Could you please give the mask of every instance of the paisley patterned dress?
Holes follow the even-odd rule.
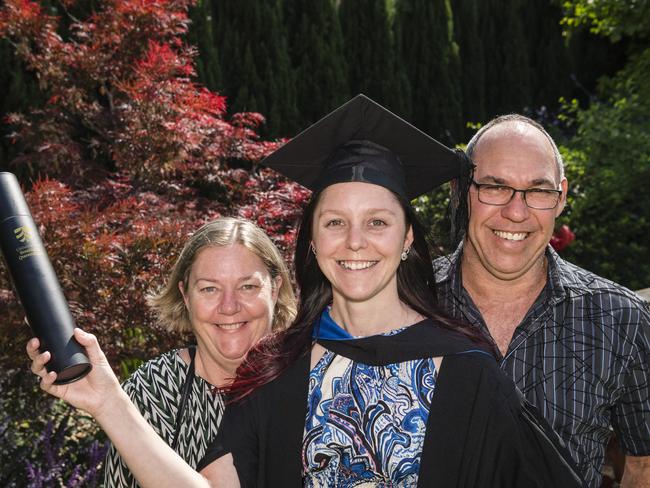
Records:
[[[309,378],[308,409],[302,447],[303,483],[305,487],[411,487],[416,485],[429,410],[436,383],[436,368],[432,359],[415,360],[381,366],[366,365],[327,351],[311,371]]]

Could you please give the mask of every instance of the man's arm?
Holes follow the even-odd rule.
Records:
[[[623,478],[621,484],[622,488],[650,488],[650,427],[648,416],[650,409],[650,305],[644,302],[635,307],[633,302],[629,308],[630,324],[638,323],[637,334],[633,337],[634,353],[626,367],[625,374],[624,387],[613,412],[613,419],[614,429],[619,437],[622,449],[626,454]]]
[[[650,456],[626,456],[625,461],[625,468],[621,486],[621,488],[650,488]]]

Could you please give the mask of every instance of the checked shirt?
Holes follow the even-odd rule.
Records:
[[[617,434],[626,454],[636,456],[650,455],[650,313],[647,302],[629,290],[563,260],[549,246],[546,252],[548,263],[548,278],[546,286],[515,331],[507,352],[500,360],[501,369],[512,378],[528,400],[536,406],[565,442],[589,486],[600,487],[602,465],[611,427]],[[480,328],[490,338],[487,327],[474,303],[462,285],[460,263],[462,243],[454,254],[435,260],[440,305],[454,316]]]

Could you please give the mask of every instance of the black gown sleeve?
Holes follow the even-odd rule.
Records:
[[[552,487],[581,488],[584,484],[570,456],[560,440],[532,405],[525,401],[510,379],[499,368],[495,361],[482,354],[469,353],[444,357],[431,407],[423,451],[418,486],[480,487],[484,486],[542,488]]]
[[[299,359],[276,379],[260,388],[240,402],[228,404],[217,436],[208,448],[206,454],[197,467],[199,471],[220,457],[228,453],[232,454],[234,463],[242,488],[274,488],[280,486],[284,488],[302,488],[302,464],[300,454],[305,420],[307,412],[307,399],[309,364],[309,354]]]
[[[233,455],[233,461],[239,477],[240,483],[243,487],[255,486],[255,476],[258,471],[258,452],[259,418],[256,406],[258,400],[257,395],[252,395],[239,402],[228,404],[216,437],[209,446],[203,458],[196,467],[198,472],[221,457],[229,453]]]

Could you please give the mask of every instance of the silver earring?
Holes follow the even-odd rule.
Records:
[[[401,254],[401,259],[402,261],[406,261],[410,252],[410,247],[405,249],[404,249],[402,253]]]
[[[314,255],[315,256],[317,255],[316,250],[313,243],[314,242],[310,243],[310,248],[312,252]]]

